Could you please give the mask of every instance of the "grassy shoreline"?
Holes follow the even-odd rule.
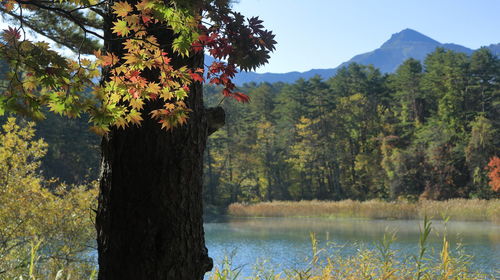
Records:
[[[281,201],[265,202],[252,204],[235,203],[228,206],[227,215],[239,217],[340,217],[378,219],[421,219],[425,216],[435,219],[440,219],[449,218],[456,221],[488,221],[500,224],[500,200],[458,199],[444,201],[436,201],[424,200],[416,202],[407,202],[403,201],[389,202],[374,200],[360,202],[351,200],[335,201]]]
[[[208,275],[209,280],[245,279],[252,280],[270,279],[279,280],[297,280],[301,279],[322,280],[342,279],[347,280],[369,279],[378,280],[395,280],[404,279],[411,280],[436,279],[443,280],[447,279],[480,280],[498,279],[497,270],[491,273],[481,272],[471,268],[470,264],[474,257],[468,254],[459,247],[451,248],[446,235],[442,236],[441,250],[436,251],[429,245],[428,238],[432,230],[431,221],[424,219],[418,242],[418,247],[413,253],[407,252],[403,255],[399,255],[399,250],[392,248],[392,244],[397,240],[396,234],[386,233],[382,239],[378,241],[373,249],[368,249],[355,244],[356,249],[353,254],[345,255],[340,252],[346,248],[330,242],[319,248],[319,243],[315,233],[311,233],[311,255],[296,267],[284,268],[269,264],[266,259],[259,259],[253,267],[252,271],[243,272],[243,265],[233,266],[234,255],[226,255],[222,261],[216,264],[213,270]],[[241,275],[244,273],[248,274],[248,276]]]

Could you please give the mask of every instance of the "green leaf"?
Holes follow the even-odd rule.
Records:
[[[61,115],[62,115],[65,109],[66,109],[64,104],[53,102],[48,104],[49,108],[49,110],[57,113]]]
[[[130,29],[127,26],[127,22],[123,20],[119,20],[117,21],[116,21],[113,28],[112,27],[113,32],[119,35],[120,36],[126,36],[130,33]]]

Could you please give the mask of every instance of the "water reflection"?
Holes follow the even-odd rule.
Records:
[[[309,218],[238,218],[215,223],[205,223],[206,240],[210,255],[217,261],[230,252],[236,250],[235,265],[244,265],[243,274],[250,275],[253,264],[260,259],[267,259],[271,265],[281,269],[299,266],[304,263],[304,259],[310,256],[311,246],[309,232],[315,232],[323,247],[328,241],[344,247],[340,252],[347,255],[354,254],[357,247],[373,248],[375,242],[381,240],[385,232],[396,232],[397,239],[392,248],[399,250],[400,255],[410,255],[417,254],[420,221],[381,220],[341,219]],[[466,251],[475,257],[473,267],[485,272],[492,273],[499,270],[498,264],[500,259],[500,225],[484,222],[455,222],[451,221],[445,224],[441,221],[432,221],[433,230],[429,240],[430,246],[436,254],[440,251],[442,238],[445,233],[452,246],[461,243]]]

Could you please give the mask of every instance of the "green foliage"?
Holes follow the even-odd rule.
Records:
[[[314,199],[327,200],[354,199],[360,200],[379,199],[389,200],[402,199],[416,200],[422,198],[443,200],[453,198],[498,198],[498,194],[489,190],[486,166],[491,156],[499,153],[500,125],[497,115],[500,102],[500,66],[498,58],[485,49],[481,49],[469,56],[439,48],[427,57],[424,65],[413,59],[406,60],[393,74],[383,75],[374,67],[355,64],[339,69],[338,74],[325,82],[318,77],[307,80],[301,79],[292,84],[247,84],[240,88],[251,95],[252,103],[243,109],[238,103],[222,101],[222,105],[227,113],[226,127],[209,139],[209,157],[205,170],[209,170],[211,200],[210,204],[226,205],[235,202]],[[208,88],[207,104],[219,104],[213,98],[217,88]]]
[[[498,146],[495,145],[495,137],[498,137],[498,132],[493,127],[493,123],[488,119],[481,115],[479,115],[471,124],[471,132],[468,144],[465,149],[465,154],[466,160],[472,180],[471,185],[476,191],[475,195],[482,197],[487,197],[492,196],[491,189],[488,184],[487,169],[484,167],[487,166],[491,156],[498,152]]]
[[[47,145],[43,140],[33,140],[35,133],[33,123],[18,125],[13,118],[9,118],[3,126],[3,131],[0,135],[0,206],[0,274],[0,278],[11,279],[22,277],[33,279],[55,279],[57,274],[62,277],[88,278],[94,269],[93,258],[89,253],[94,244],[95,234],[92,221],[94,216],[91,207],[95,202],[96,190],[95,185],[85,186],[68,186],[52,180],[46,180],[40,173],[41,160],[46,153]],[[49,191],[49,187],[55,191]]]

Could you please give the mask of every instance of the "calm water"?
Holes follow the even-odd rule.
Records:
[[[375,243],[383,238],[385,232],[396,232],[397,239],[390,248],[399,250],[401,255],[409,256],[418,254],[419,221],[335,219],[310,218],[239,218],[219,222],[205,223],[206,242],[210,255],[216,264],[220,264],[223,257],[234,253],[233,266],[243,266],[242,272],[243,276],[249,276],[258,260],[265,260],[278,272],[286,268],[300,267],[304,264],[304,260],[311,256],[311,249],[310,232],[315,232],[321,247],[333,242],[337,245],[346,245],[339,253],[345,255],[354,254],[357,247],[375,248]],[[447,238],[450,242],[451,248],[455,248],[457,244],[462,244],[467,253],[474,256],[472,267],[478,270],[499,276],[500,266],[500,225],[484,222],[448,222],[445,227],[442,222],[432,221],[433,228],[428,244],[435,249],[434,255],[438,256],[442,242],[443,234],[446,230]]]

